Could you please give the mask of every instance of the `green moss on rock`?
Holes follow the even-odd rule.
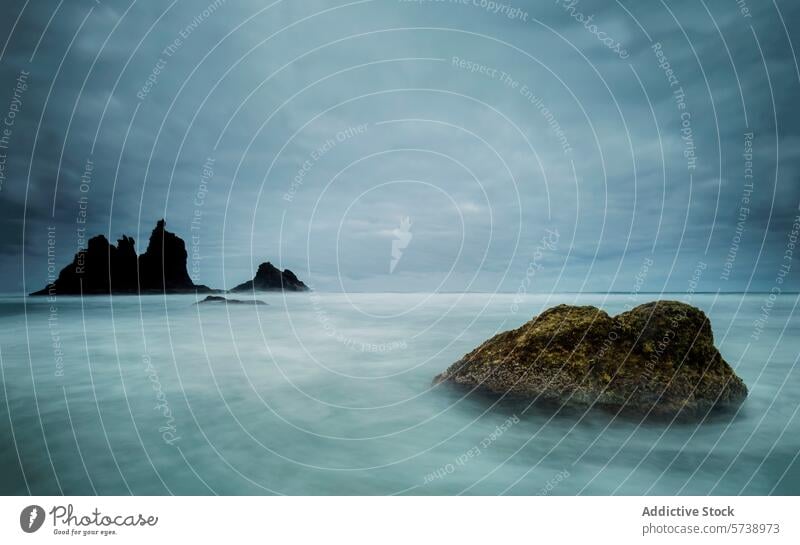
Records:
[[[715,409],[737,406],[747,397],[747,388],[715,348],[709,320],[701,310],[683,303],[672,301],[658,301],[645,304],[614,317],[595,307],[562,305],[549,309],[517,329],[501,333],[488,340],[436,377],[434,383],[450,382],[495,393],[573,406],[596,406],[616,411],[654,416],[701,417]]]

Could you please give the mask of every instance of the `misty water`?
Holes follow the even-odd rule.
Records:
[[[709,314],[718,348],[748,386],[751,394],[738,412],[701,423],[642,422],[597,411],[555,414],[551,411],[431,384],[432,377],[496,332],[518,326],[545,308],[561,303],[595,304],[615,315],[634,304],[630,295],[530,295],[516,305],[514,294],[272,294],[259,296],[270,305],[195,305],[195,295],[131,297],[59,297],[53,308],[46,298],[0,298],[0,457],[2,494],[473,494],[788,494],[800,490],[800,421],[800,374],[796,367],[800,346],[795,295],[779,296],[771,307],[758,341],[751,336],[766,295],[694,295],[690,300]],[[640,295],[638,303],[656,297]]]

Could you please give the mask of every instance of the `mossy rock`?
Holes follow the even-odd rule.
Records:
[[[701,418],[713,411],[739,406],[747,396],[747,388],[715,347],[709,318],[699,309],[677,301],[659,301],[644,304],[613,318],[597,307],[560,305],[547,310],[519,328],[496,335],[462,358],[434,379],[434,383],[448,382],[514,397],[555,403],[561,406],[599,407],[621,413],[662,417]]]

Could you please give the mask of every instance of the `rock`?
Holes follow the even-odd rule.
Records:
[[[161,293],[206,293],[215,291],[206,286],[194,284],[188,274],[186,268],[187,256],[184,241],[172,233],[165,230],[165,222],[162,218],[157,224],[151,235],[146,252],[137,258],[134,239],[123,235],[115,247],[102,235],[96,236],[88,241],[87,248],[79,250],[71,264],[62,269],[54,283],[30,295],[67,295]]]
[[[135,292],[136,257],[135,251],[131,259],[129,250],[133,247],[133,240],[126,237],[120,241],[120,248],[110,244],[104,236],[100,235],[94,237],[89,240],[85,249],[81,249],[74,257],[72,264],[62,269],[56,281],[52,285],[30,295],[45,295],[52,293],[60,295],[67,294],[107,294],[111,292],[120,292],[131,293]],[[132,284],[128,276],[132,270],[134,276]]]
[[[204,299],[194,304],[217,303],[233,304],[256,305],[269,305],[265,302],[260,300],[250,300],[230,299],[220,296],[209,295]]]
[[[261,263],[253,280],[240,284],[228,291],[231,292],[262,291],[309,291],[309,288],[301,281],[297,277],[293,272],[287,269],[282,271],[271,264],[270,262]]]
[[[710,322],[701,310],[683,303],[672,301],[659,301],[645,304],[614,317],[595,307],[559,305],[544,312],[519,328],[496,335],[468,354],[434,379],[434,383],[450,382],[494,393],[578,407],[595,406],[617,412],[644,416],[693,418],[702,417],[712,410],[736,407],[747,397],[747,387],[715,349]]]
[[[196,291],[199,286],[195,286],[188,274],[186,265],[188,256],[184,241],[173,233],[166,231],[165,226],[165,221],[160,219],[151,234],[147,249],[139,258],[139,278],[142,291],[159,292],[179,292]]]

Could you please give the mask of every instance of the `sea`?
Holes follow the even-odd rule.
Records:
[[[800,325],[797,294],[644,294],[316,293],[236,295],[268,304],[196,303],[203,295],[57,297],[0,296],[0,494],[7,495],[643,495],[794,495],[800,493],[800,370]],[[656,298],[682,300],[703,309],[710,317],[717,347],[749,388],[749,397],[737,411],[696,422],[653,421],[596,410],[560,411],[432,383],[432,378],[495,333],[520,326],[546,308],[562,303],[598,306],[614,315]]]

